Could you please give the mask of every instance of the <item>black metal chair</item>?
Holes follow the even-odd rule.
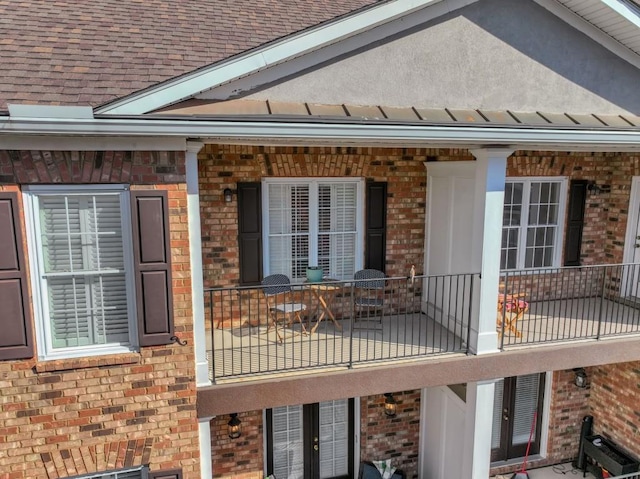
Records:
[[[362,315],[363,311],[367,313],[364,318],[368,323],[372,318],[371,314],[384,309],[385,305],[385,300],[384,295],[386,283],[386,275],[381,271],[373,269],[364,269],[354,273],[353,314],[354,322],[363,320]],[[382,328],[382,314],[372,317]]]
[[[363,461],[360,463],[359,474],[359,479],[380,479],[383,477],[378,470],[372,462],[367,461]],[[390,479],[407,479],[405,474],[401,469],[396,469]]]
[[[274,274],[266,277],[262,280],[263,292],[266,299],[269,311],[268,332],[272,325],[275,329],[278,338],[281,343],[283,338],[278,329],[278,321],[284,321],[289,327],[295,319],[301,326],[302,334],[308,334],[301,317],[301,313],[307,309],[306,304],[293,301],[290,294],[292,290],[290,280],[285,274]]]

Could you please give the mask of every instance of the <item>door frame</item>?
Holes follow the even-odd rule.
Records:
[[[502,443],[498,449],[491,449],[491,463],[501,463],[517,459],[525,456],[527,444],[525,443],[515,446],[511,444],[511,440],[513,433],[513,410],[510,411],[511,418],[507,421],[501,421],[501,441]],[[530,455],[540,455],[546,443],[545,438],[545,433],[543,429],[545,412],[545,408],[547,404],[547,392],[549,379],[547,373],[538,373],[540,380],[538,387],[538,397],[536,427],[535,447],[530,451]],[[518,375],[513,377],[501,378],[505,381],[508,379],[513,381],[513,389],[509,391],[510,395],[515,395]],[[510,403],[515,402],[515,396],[511,396]],[[508,394],[503,393],[503,403]],[[501,456],[512,456],[504,458]],[[496,457],[499,453],[500,457]]]
[[[303,410],[303,469],[305,478],[312,478],[320,468],[312,451],[314,445],[313,436],[319,437],[319,424],[317,420],[319,416],[319,403],[302,404]],[[354,478],[359,473],[358,469],[360,449],[360,436],[359,431],[360,427],[360,409],[359,398],[349,398],[348,403],[348,413],[350,420],[348,426],[349,447],[348,478]],[[272,418],[271,409],[265,409],[263,413],[264,470],[268,473],[273,470],[273,441],[271,437],[272,429]]]
[[[627,225],[624,245],[623,260],[624,263],[633,263],[634,257],[636,231],[640,222],[640,176],[632,176],[627,221]],[[634,289],[634,285],[636,278],[627,278],[628,272],[625,268],[621,286],[621,297],[628,297]]]

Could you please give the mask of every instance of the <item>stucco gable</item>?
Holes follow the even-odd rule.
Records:
[[[614,114],[625,113],[640,114],[640,70],[572,27],[533,1],[481,0],[407,31],[374,41],[371,47],[337,57],[315,66],[314,56],[323,56],[320,51],[201,94],[201,99],[245,97],[249,99],[330,104],[375,105],[426,108],[448,108]],[[378,30],[379,37],[389,32],[389,25]],[[294,73],[305,61],[308,66],[302,73]]]

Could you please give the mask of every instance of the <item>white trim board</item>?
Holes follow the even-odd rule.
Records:
[[[525,128],[451,126],[428,126],[409,124],[374,124],[291,122],[229,121],[195,121],[191,119],[151,120],[147,117],[129,118],[103,118],[88,120],[70,120],[29,118],[13,120],[7,117],[0,117],[0,139],[4,135],[51,135],[62,136],[151,137],[156,136],[179,138],[185,143],[187,138],[200,139],[205,143],[260,144],[277,144],[332,145],[337,144],[422,146],[426,144],[443,147],[451,145],[470,147],[480,147],[484,145],[507,146],[513,149],[549,149],[581,151],[613,151],[630,152],[640,150],[640,130]],[[30,148],[27,136],[24,148]]]

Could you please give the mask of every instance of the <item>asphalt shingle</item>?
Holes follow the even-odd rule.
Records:
[[[165,1],[155,0],[103,0],[96,2],[33,0],[0,0],[0,110],[5,110],[9,102],[41,104],[85,105],[96,106],[297,32],[371,5],[381,0],[196,0]]]

